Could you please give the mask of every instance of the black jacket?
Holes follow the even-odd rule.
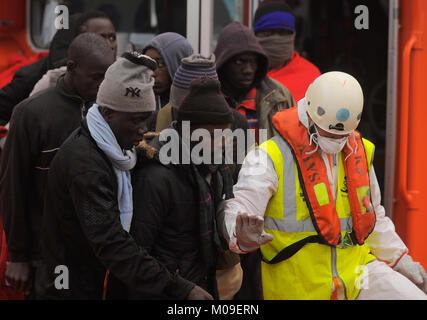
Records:
[[[130,232],[136,242],[146,249],[150,254],[161,262],[172,272],[176,272],[186,279],[202,287],[215,297],[216,291],[215,274],[210,274],[203,260],[200,247],[199,226],[199,188],[193,176],[190,165],[186,164],[174,164],[164,165],[160,162],[157,154],[152,161],[139,162],[133,173],[133,192],[134,212]],[[159,151],[163,144],[157,136],[150,144]],[[214,199],[222,199],[222,195],[213,195]]]
[[[0,89],[0,125],[4,125],[10,120],[14,107],[29,96],[35,85],[48,70],[49,61],[47,56],[34,63],[23,67],[22,67],[16,72],[11,82]]]
[[[11,120],[10,129],[2,155],[0,171],[0,208],[2,215],[4,228],[12,261],[17,262],[27,262],[37,260],[39,256],[39,241],[44,192],[47,174],[52,160],[60,146],[70,134],[74,130],[78,127],[84,112],[84,104],[81,98],[65,85],[64,78],[60,78],[56,87],[51,88],[25,100],[17,106]]]
[[[105,274],[108,268],[113,276],[133,291],[135,298],[146,297],[153,298],[185,299],[195,285],[170,272],[148,254],[146,250],[138,246],[129,234],[122,228],[117,198],[117,180],[110,161],[98,147],[88,131],[85,119],[81,126],[65,141],[52,163],[46,190],[42,243],[43,253],[43,262],[37,270],[36,281],[36,297],[44,299],[102,299]],[[57,275],[54,268],[59,265],[66,265],[69,271],[69,290],[57,290],[53,284]]]

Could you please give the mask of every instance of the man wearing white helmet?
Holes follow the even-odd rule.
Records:
[[[273,124],[278,135],[247,155],[234,188],[235,199],[226,200],[222,214],[222,231],[229,240],[230,249],[239,253],[251,252],[260,248],[262,258],[261,271],[264,299],[427,299],[427,277],[423,268],[408,255],[408,249],[396,233],[392,221],[387,217],[381,203],[380,191],[373,166],[374,145],[364,138],[355,130],[360,122],[363,109],[363,92],[357,80],[343,72],[330,72],[320,76],[309,86],[304,99],[300,100],[297,107],[279,112],[273,118]]]

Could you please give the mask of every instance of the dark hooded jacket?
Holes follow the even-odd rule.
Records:
[[[176,71],[180,65],[182,59],[187,57],[193,54],[193,49],[191,45],[186,38],[179,34],[171,32],[167,32],[158,35],[151,40],[144,48],[142,52],[144,54],[148,49],[152,48],[159,52],[164,61],[170,77],[170,79],[173,79]],[[169,102],[169,92],[167,95],[161,96],[156,96],[157,106],[157,110],[164,106]]]
[[[52,162],[47,184],[43,220],[43,261],[37,269],[36,280],[36,295],[38,299],[101,299],[105,293],[106,298],[126,299],[124,287],[132,289],[133,298],[156,299],[185,299],[194,286],[194,284],[180,277],[176,271],[170,272],[144,249],[137,245],[131,236],[122,227],[118,205],[118,187],[116,175],[110,161],[91,136],[85,119],[80,128],[76,129],[64,143]],[[69,278],[69,290],[56,290],[55,280],[59,273],[55,271],[58,265],[67,266]],[[108,285],[104,292],[104,281],[107,277]],[[108,269],[109,276],[105,277]]]
[[[76,129],[85,113],[86,105],[79,95],[67,86],[62,75],[56,86],[36,94],[20,103],[15,109],[11,122],[9,134],[5,144],[0,167],[0,208],[2,215],[4,228],[12,262],[28,262],[38,260],[40,256],[39,243],[44,191],[47,177],[51,161],[62,144],[72,131]]]
[[[267,77],[268,65],[268,58],[252,31],[239,22],[232,22],[224,28],[219,36],[215,53],[217,60],[217,70],[220,80],[223,81],[223,69],[227,62],[237,55],[250,52],[258,55],[258,67],[252,87],[256,87],[257,90],[256,101],[259,129],[267,129],[267,140],[276,134],[272,124],[272,118],[276,112],[295,106],[295,102],[289,90],[278,82]],[[250,300],[254,300],[263,299],[261,279],[261,262],[259,250],[252,253],[241,255],[241,264],[243,271],[243,281],[240,291],[235,295],[235,299]],[[245,96],[239,97],[225,97],[231,107],[235,108]]]
[[[267,77],[268,65],[268,58],[252,31],[248,28],[239,22],[235,21],[226,26],[222,31],[219,37],[215,51],[217,70],[220,81],[224,81],[223,68],[229,60],[238,55],[245,53],[254,53],[258,55],[258,66],[253,85],[257,90],[256,103],[259,126],[260,129],[267,129],[267,138],[269,139],[275,135],[272,123],[272,118],[276,112],[295,106],[295,102],[289,90],[278,82]],[[235,108],[245,96],[239,97],[225,97],[232,108]]]

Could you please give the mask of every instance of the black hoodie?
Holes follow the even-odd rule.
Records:
[[[259,56],[257,72],[255,76],[254,86],[258,86],[262,80],[266,77],[268,70],[268,58],[264,50],[251,30],[239,22],[235,21],[226,26],[222,31],[218,39],[217,46],[214,53],[217,59],[216,64],[219,77],[221,81],[222,68],[232,57],[245,53],[254,53]]]
[[[289,90],[278,82],[266,76],[268,69],[268,58],[253,32],[248,28],[239,22],[232,22],[223,29],[219,37],[215,51],[217,70],[220,81],[223,82],[223,68],[228,61],[237,55],[245,53],[254,53],[258,55],[258,66],[253,85],[257,89],[256,100],[256,104],[258,123],[260,129],[267,129],[267,138],[270,139],[275,133],[272,124],[272,118],[276,112],[295,106],[295,102]],[[231,108],[235,108],[245,96],[240,97],[225,97]]]

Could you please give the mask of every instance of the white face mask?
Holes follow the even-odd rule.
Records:
[[[318,146],[319,147],[320,147],[323,152],[330,154],[335,154],[340,152],[344,147],[348,141],[348,136],[338,139],[330,138],[322,136],[320,134],[318,130],[316,125],[314,125],[315,131],[315,132],[310,135],[310,145],[311,145],[313,141],[316,145],[316,149],[309,153],[312,153],[316,151]]]
[[[316,131],[316,140],[317,144],[322,151],[331,154],[339,153],[343,149],[346,144],[348,140],[348,136],[343,137],[338,139],[330,138],[321,136],[315,125],[314,127]]]
[[[310,145],[314,144],[316,145],[315,149],[309,152],[305,153],[309,155],[317,151],[320,146],[321,150],[329,154],[336,154],[342,151],[346,143],[351,151],[351,153],[346,157],[345,161],[353,154],[357,153],[358,147],[357,142],[355,137],[353,134],[353,140],[355,144],[355,149],[353,149],[349,143],[349,135],[342,138],[338,139],[324,137],[320,135],[316,126],[314,126],[315,132],[310,134]]]
[[[321,149],[325,152],[329,154],[335,154],[341,152],[348,140],[348,136],[346,136],[342,138],[336,139],[332,138],[324,137],[319,134],[318,133],[317,140],[318,144]]]

